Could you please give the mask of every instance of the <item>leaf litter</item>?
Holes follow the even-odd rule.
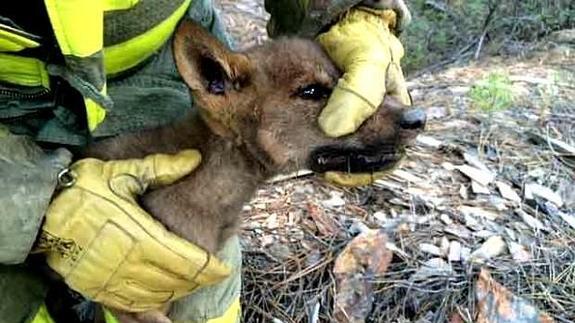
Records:
[[[244,250],[242,304],[243,322],[501,322],[575,322],[575,155],[575,89],[569,81],[556,79],[558,74],[575,81],[575,71],[562,67],[575,65],[573,45],[541,42],[526,57],[489,57],[465,66],[453,66],[433,74],[424,74],[408,83],[414,101],[430,114],[426,131],[408,151],[408,156],[400,168],[368,187],[349,189],[336,187],[310,176],[285,176],[282,180],[263,187],[243,211],[242,246]],[[217,4],[223,9],[223,20],[236,40],[237,49],[262,43],[266,39],[265,26],[267,19],[262,1],[244,0],[218,0]],[[508,110],[489,112],[474,109],[467,93],[477,81],[492,73],[508,74],[518,98]],[[553,101],[541,94],[553,86]]]

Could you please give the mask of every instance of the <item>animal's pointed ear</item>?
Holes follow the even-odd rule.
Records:
[[[189,19],[184,19],[178,26],[173,45],[173,50],[176,63],[179,72],[194,94],[202,99],[217,100],[214,96],[227,96],[230,91],[238,90],[249,80],[251,68],[250,62],[246,55],[233,52],[207,31]]]

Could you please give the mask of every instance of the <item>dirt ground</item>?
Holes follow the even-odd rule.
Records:
[[[427,128],[400,168],[370,187],[343,189],[309,176],[277,182],[261,188],[250,204],[245,206],[242,239],[244,251],[244,278],[243,305],[245,322],[332,322],[338,307],[349,307],[352,315],[366,313],[368,322],[472,322],[482,315],[489,317],[488,297],[497,305],[510,304],[558,322],[575,322],[575,202],[575,38],[573,30],[555,34],[520,55],[504,57],[486,57],[462,66],[450,66],[439,72],[408,80],[415,105],[425,108],[428,114]],[[388,240],[379,247],[392,251],[393,257],[382,271],[370,272],[371,261],[382,261],[364,254],[362,259],[367,259],[359,271],[350,273],[360,277],[361,288],[353,290],[354,297],[345,294],[341,273],[334,265],[357,235],[366,236],[375,232],[384,232]],[[262,2],[219,0],[226,24],[240,49],[264,42],[266,16]],[[513,99],[510,106],[498,111],[481,110],[471,94],[494,75],[505,75],[504,91]],[[483,279],[479,272],[489,273],[491,280]]]

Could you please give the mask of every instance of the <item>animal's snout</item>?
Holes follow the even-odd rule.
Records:
[[[399,124],[402,129],[411,130],[422,130],[425,126],[427,118],[426,114],[424,110],[420,108],[410,108],[402,113],[400,119]]]

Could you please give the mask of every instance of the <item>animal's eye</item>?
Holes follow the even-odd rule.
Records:
[[[321,100],[327,98],[331,93],[331,89],[328,88],[320,84],[313,84],[306,86],[299,89],[296,94],[300,98],[308,100]]]

